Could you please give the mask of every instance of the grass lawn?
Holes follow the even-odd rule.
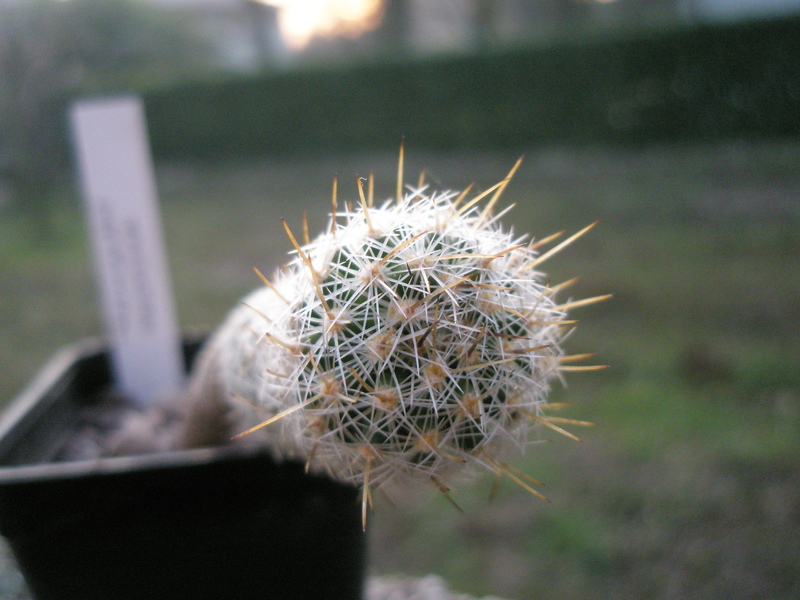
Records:
[[[538,237],[600,221],[598,228],[543,266],[555,282],[581,277],[568,293],[578,297],[614,293],[613,301],[574,311],[581,322],[568,344],[570,352],[595,352],[608,371],[571,375],[553,399],[572,403],[563,416],[595,422],[596,427],[579,430],[580,444],[545,430],[518,466],[547,485],[540,490],[553,501],[546,504],[504,480],[490,500],[491,478],[459,488],[454,495],[465,515],[438,497],[409,509],[380,502],[371,520],[371,569],[377,573],[440,574],[461,592],[512,598],[787,599],[800,596],[800,149],[800,143],[729,143],[640,149],[531,149],[503,198],[516,206],[504,222]],[[289,247],[278,218],[299,226],[305,208],[314,232],[326,221],[331,178],[338,172],[340,197],[356,199],[355,176],[376,172],[378,196],[388,197],[394,188],[395,155],[389,153],[311,159],[306,161],[158,165],[158,180],[180,320],[185,330],[214,326],[242,295],[259,284],[250,267],[272,271]],[[0,210],[0,359],[5,366],[0,385],[0,405],[12,397],[59,346],[102,331],[81,213],[71,186],[59,187],[46,215],[31,216]],[[409,180],[426,168],[429,183],[455,189],[474,181],[479,191],[503,178],[518,156],[504,152],[442,155],[415,152],[411,139],[406,151]]]

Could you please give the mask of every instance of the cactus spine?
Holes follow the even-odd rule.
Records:
[[[337,478],[363,487],[365,510],[373,488],[391,482],[427,482],[445,493],[452,478],[486,469],[505,474],[537,495],[520,474],[502,462],[510,452],[524,448],[531,424],[543,424],[566,434],[542,412],[551,382],[559,376],[564,356],[561,344],[570,323],[566,318],[569,304],[558,304],[537,267],[544,260],[590,228],[585,229],[542,255],[537,246],[502,230],[492,209],[508,178],[469,202],[451,192],[429,192],[422,186],[394,202],[375,207],[359,183],[360,202],[343,210],[333,209],[329,228],[315,240],[299,243],[284,220],[284,226],[295,251],[290,263],[251,295],[231,315],[209,346],[219,387],[252,427],[240,435],[260,432],[286,456],[303,458],[311,468],[328,472]],[[494,192],[487,206],[479,210],[478,202]]]

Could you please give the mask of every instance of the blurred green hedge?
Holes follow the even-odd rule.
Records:
[[[456,57],[277,73],[212,83],[185,84],[145,94],[154,152],[161,158],[200,158],[334,150],[340,148],[394,147],[401,135],[411,139],[416,147],[444,148],[521,147],[538,143],[629,143],[746,137],[782,137],[800,134],[800,18],[721,26],[702,26],[500,52],[470,57]]]

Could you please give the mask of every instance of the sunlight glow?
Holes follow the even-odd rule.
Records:
[[[382,0],[258,0],[261,2],[278,8],[278,21],[282,37],[291,48],[297,50],[303,49],[316,36],[332,37],[340,36],[355,37],[378,26],[382,15]]]

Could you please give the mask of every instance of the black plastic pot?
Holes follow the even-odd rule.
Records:
[[[99,345],[85,344],[63,350],[6,412],[0,424],[0,531],[8,540],[32,593],[40,600],[208,599],[355,600],[361,598],[366,546],[355,489],[318,476],[305,475],[302,464],[276,464],[264,450],[224,448],[52,464],[50,453],[75,423],[79,409],[112,384],[107,354]],[[191,360],[198,344],[186,344],[187,365]]]

